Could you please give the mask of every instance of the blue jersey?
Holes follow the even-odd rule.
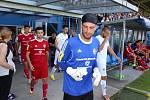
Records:
[[[93,68],[97,67],[96,59],[97,51],[98,53],[99,41],[94,37],[92,37],[91,42],[87,43],[85,43],[81,38],[79,34],[78,36],[68,39],[64,44],[62,48],[62,50],[64,53],[64,55],[60,63],[59,61],[58,64],[64,71],[64,80],[63,91],[66,93],[71,95],[76,96],[82,95],[89,92],[93,90],[92,81],[92,74]],[[88,74],[84,76],[83,75],[83,80],[79,81],[75,81],[70,75],[66,73],[66,69],[69,67],[73,67],[71,68],[76,69],[78,67],[87,67],[87,70]]]

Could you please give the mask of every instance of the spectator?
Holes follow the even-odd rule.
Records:
[[[8,97],[10,90],[12,82],[13,73],[15,72],[15,65],[12,59],[13,58],[13,54],[10,47],[9,47],[7,43],[11,40],[12,31],[8,28],[7,27],[3,27],[0,31],[1,35],[0,51],[0,56],[1,54],[0,61],[0,100],[7,100],[8,98]]]

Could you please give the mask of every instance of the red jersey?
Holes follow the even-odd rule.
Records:
[[[137,56],[136,55],[130,46],[128,46],[125,48],[124,57],[127,57],[128,54],[133,56]]]
[[[30,33],[26,34],[19,34],[18,37],[18,42],[22,43],[21,44],[21,53],[26,54],[26,51],[28,43],[30,40],[34,39],[34,34],[33,33]]]
[[[31,53],[30,54],[31,63],[34,64],[43,65],[41,66],[46,65],[48,64],[47,54],[46,56],[47,52],[46,54],[47,50],[49,53],[49,45],[47,40],[45,40],[39,41],[35,39],[33,40],[32,40],[29,42],[27,50]]]

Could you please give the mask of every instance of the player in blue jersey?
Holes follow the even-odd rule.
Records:
[[[99,45],[99,41],[96,38],[92,37],[95,31],[97,22],[97,16],[93,14],[89,13],[87,14],[85,14],[82,18],[82,30],[80,34],[74,37],[67,40],[66,41],[63,46],[59,57],[58,58],[58,64],[64,71],[64,82],[63,87],[64,95],[63,100],[93,100],[93,97],[92,74],[95,79],[94,84],[97,85],[100,80],[101,76],[99,70],[97,66],[96,59],[97,54]],[[96,80],[99,79],[98,81]]]

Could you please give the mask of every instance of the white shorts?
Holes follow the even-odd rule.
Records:
[[[97,56],[97,60],[96,58],[97,64],[97,65],[101,74],[101,76],[107,76],[106,67],[106,58],[101,56],[98,52]]]
[[[106,65],[102,65],[98,66],[101,76],[107,76],[106,67]]]
[[[59,52],[57,51],[56,50],[55,55],[54,64],[57,65],[57,61],[59,56]]]
[[[107,76],[106,69],[106,63],[104,61],[97,59],[97,65],[101,74],[101,76]]]

